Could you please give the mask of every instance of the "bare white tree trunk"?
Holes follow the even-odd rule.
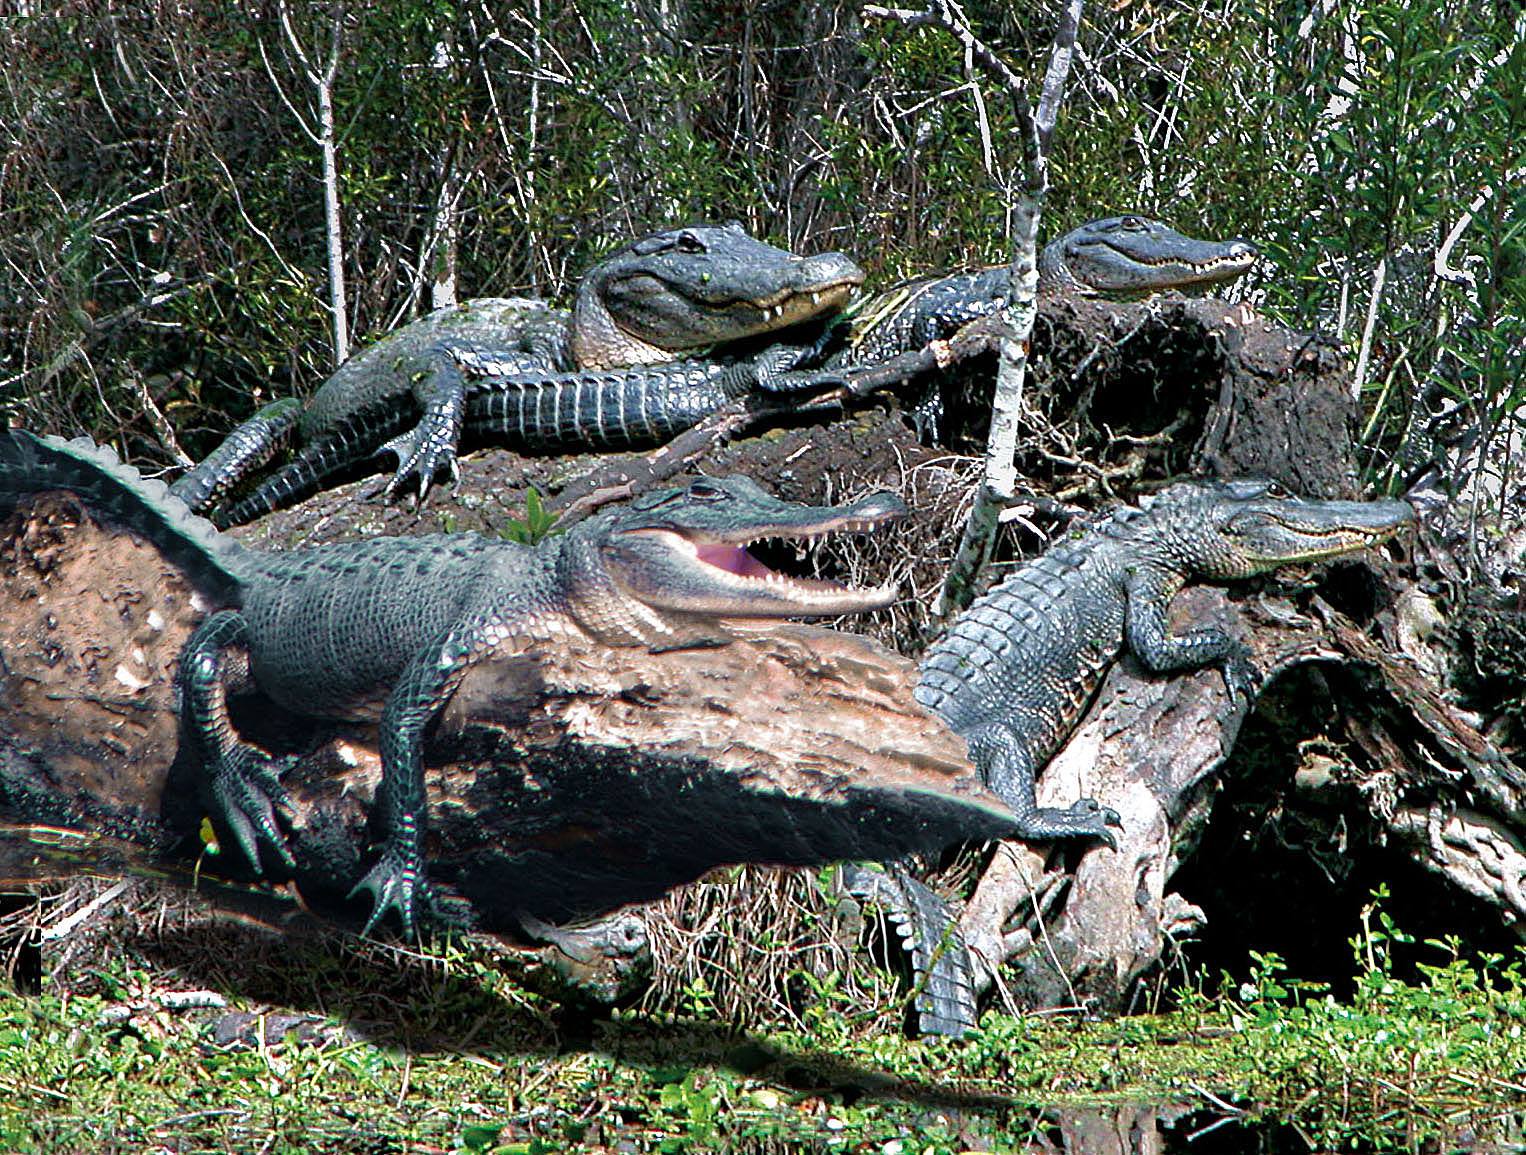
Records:
[[[1006,331],[999,344],[999,363],[983,479],[944,585],[937,612],[948,615],[969,603],[990,552],[1001,515],[1014,499],[1016,483],[1015,454],[1023,400],[1027,352],[1036,315],[1038,225],[1048,185],[1046,154],[1075,51],[1076,36],[1085,0],[1068,0],[1060,16],[1036,115],[1023,82],[989,47],[975,37],[952,0],[940,0],[921,12],[865,5],[864,17],[895,20],[912,27],[930,25],[942,28],[957,40],[964,52],[967,70],[978,67],[1003,85],[1013,103],[1021,149],[1020,180],[1010,180],[1012,257],[1009,302],[1003,313]]]
[[[432,251],[429,256],[430,278],[430,305],[432,309],[451,307],[458,303],[458,274],[459,196],[462,183],[448,150],[442,161],[435,208]]]
[[[335,368],[348,358],[349,345],[342,220],[339,197],[333,91],[341,53],[344,5],[336,0],[330,8],[330,33],[328,54],[320,69],[313,61],[293,26],[289,4],[283,0],[279,6],[280,21],[290,50],[316,94],[317,112],[316,127],[297,109],[281,87],[267,57],[264,63],[278,94],[307,136],[321,149],[325,216],[325,241],[328,264],[332,359]]]

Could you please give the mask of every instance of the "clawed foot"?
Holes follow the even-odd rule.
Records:
[[[762,391],[773,393],[801,393],[846,388],[848,379],[843,370],[817,368],[801,369],[796,367],[809,364],[818,355],[816,347],[799,348],[787,345],[779,345],[766,350],[755,358],[752,364],[757,386]]]
[[[284,866],[292,869],[296,864],[276,819],[276,808],[290,809],[289,796],[281,782],[281,776],[296,763],[293,757],[276,758],[253,746],[237,745],[213,771],[210,786],[214,806],[257,875],[263,873],[257,843],[261,837],[273,846]]]
[[[435,477],[443,470],[449,473],[452,485],[459,482],[460,474],[454,446],[442,430],[432,429],[426,421],[415,428],[385,443],[378,452],[394,452],[398,458],[398,467],[385,488],[384,495],[388,500],[392,500],[412,476],[418,478],[418,504],[423,506]]]
[[[1242,645],[1237,645],[1223,661],[1221,666],[1231,707],[1238,707],[1243,703],[1253,702],[1260,683],[1260,675],[1250,659],[1248,650]]]
[[[1027,823],[1020,837],[1037,841],[1084,837],[1096,838],[1113,850],[1117,850],[1117,842],[1109,827],[1122,828],[1121,818],[1117,811],[1103,806],[1094,799],[1088,797],[1077,800],[1069,809],[1041,808],[1036,811],[1031,821]]]
[[[366,891],[373,896],[373,909],[360,934],[369,936],[389,910],[396,912],[406,940],[417,940],[421,926],[458,930],[471,930],[475,920],[470,904],[461,899],[444,896],[427,880],[422,858],[399,850],[389,849],[347,896],[352,899]]]
[[[360,934],[368,937],[389,909],[397,913],[406,938],[411,940],[417,937],[417,912],[421,904],[427,907],[430,903],[430,887],[423,877],[423,864],[419,856],[389,849],[369,872],[353,888],[348,897],[355,898],[362,892],[369,892],[373,898],[373,909]]]

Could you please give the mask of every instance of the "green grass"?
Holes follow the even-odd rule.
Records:
[[[186,931],[177,956],[156,958],[131,937],[49,983],[40,997],[0,996],[0,1150],[341,1151],[548,1151],[615,1145],[638,1151],[789,1150],[940,1152],[1018,1148],[1048,1124],[1032,1108],[1181,1103],[1206,1108],[1225,1102],[1255,1118],[1290,1122],[1313,1143],[1341,1149],[1442,1149],[1463,1133],[1519,1143],[1526,1092],[1526,983],[1518,965],[1496,957],[1467,961],[1452,942],[1430,944],[1436,961],[1407,983],[1393,975],[1386,949],[1403,935],[1378,914],[1356,943],[1359,978],[1349,1003],[1289,979],[1276,956],[1259,956],[1252,975],[1219,996],[1187,993],[1175,1014],[1089,1023],[1073,1016],[987,1017],[971,1040],[918,1043],[864,1028],[830,990],[796,1028],[742,1032],[691,1019],[623,1013],[592,1023],[527,992],[479,948],[448,946],[431,959],[331,940],[297,943],[267,936],[239,949],[224,927],[208,940]],[[218,990],[235,1006],[261,1011],[277,1001],[335,1024],[329,1044],[217,1045],[211,1027],[224,1010],[166,1011],[158,995],[202,986]]]

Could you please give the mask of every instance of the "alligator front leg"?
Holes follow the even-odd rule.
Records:
[[[1231,705],[1253,698],[1259,679],[1244,645],[1221,629],[1213,626],[1200,627],[1178,634],[1172,634],[1168,618],[1170,602],[1181,585],[1181,581],[1140,570],[1127,583],[1126,637],[1128,648],[1149,671],[1159,674],[1189,671],[1216,664],[1222,670]]]
[[[184,732],[201,747],[209,806],[231,834],[258,875],[262,870],[257,844],[261,836],[274,847],[282,862],[289,868],[296,864],[276,821],[275,808],[288,806],[288,797],[279,776],[291,764],[239,739],[228,715],[226,695],[229,682],[247,678],[248,625],[241,613],[225,609],[204,620],[194,631],[180,655],[179,666]]]
[[[768,392],[784,393],[809,392],[846,387],[848,380],[845,370],[833,368],[804,368],[818,355],[816,346],[800,347],[779,344],[769,347],[755,357],[749,365],[756,387]]]
[[[1114,850],[1118,847],[1109,827],[1122,827],[1119,813],[1089,797],[1080,799],[1067,809],[1039,807],[1036,798],[1036,762],[1009,727],[999,723],[983,727],[967,735],[971,757],[986,784],[1012,808],[1020,825],[1016,835],[1023,840],[1042,841],[1083,837],[1096,838]]]
[[[389,909],[397,913],[407,938],[416,938],[420,908],[437,921],[442,921],[440,902],[428,880],[422,850],[427,818],[427,800],[422,761],[422,732],[453,692],[469,662],[471,631],[457,630],[427,646],[408,663],[386,701],[380,724],[381,778],[371,815],[382,836],[382,857],[350,892],[352,898],[364,891],[373,895],[373,909],[361,932],[369,935]]]

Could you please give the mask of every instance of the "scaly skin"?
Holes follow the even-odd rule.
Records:
[[[441,470],[455,476],[457,446],[464,424],[474,432],[535,443],[548,422],[531,420],[516,427],[480,417],[479,394],[510,391],[532,413],[556,411],[566,395],[594,391],[607,372],[631,366],[626,385],[647,413],[656,412],[703,365],[731,386],[747,377],[749,362],[677,360],[720,345],[763,336],[840,309],[863,278],[862,270],[840,252],[801,257],[750,237],[735,224],[669,230],[639,239],[599,263],[582,279],[572,315],[526,299],[481,299],[431,314],[389,335],[351,358],[319,389],[299,417],[268,407],[231,434],[214,454],[175,484],[173,491],[200,512],[215,506],[294,429],[302,447],[297,457],[239,502],[212,515],[222,525],[238,524],[316,491],[327,479],[384,451],[396,454],[399,465],[386,490],[389,496],[416,478],[422,498]],[[792,356],[773,352],[753,366],[752,382],[767,387],[804,387],[839,380],[834,373],[792,377]],[[613,444],[640,442],[644,431],[633,422],[627,439],[610,438]]]
[[[1253,691],[1253,676],[1241,646],[1217,628],[1201,627],[1174,635],[1167,624],[1171,599],[1188,581],[1235,581],[1287,565],[1339,556],[1386,540],[1413,521],[1413,510],[1403,501],[1320,501],[1272,497],[1265,482],[1179,483],[1154,498],[1144,510],[1124,509],[1075,540],[1062,541],[1038,558],[1023,564],[962,614],[926,655],[915,697],[965,737],[983,780],[1017,812],[1026,839],[1096,838],[1111,846],[1118,815],[1088,797],[1064,810],[1037,806],[1035,776],[1063,742],[1087,706],[1111,663],[1127,649],[1152,673],[1176,673],[1216,664],[1222,668],[1232,700]],[[962,984],[970,958],[958,942],[927,971],[926,990],[951,997],[963,991],[967,1001],[962,1010],[941,1009],[945,1022],[976,1021],[972,988]],[[936,907],[924,918],[908,906],[916,936],[926,942],[948,924]]]
[[[1254,246],[1240,238],[1222,242],[1191,239],[1158,221],[1136,216],[1118,216],[1089,221],[1045,245],[1038,258],[1039,306],[1065,294],[1119,298],[1136,297],[1170,289],[1189,289],[1229,281],[1248,271],[1258,254]],[[817,342],[829,367],[842,369],[873,364],[951,337],[968,323],[996,312],[1008,305],[1011,280],[1008,264],[963,273],[921,278],[883,292],[853,310],[852,318]],[[952,945],[919,980],[926,984],[920,1007],[923,1032],[957,1034],[974,1022],[974,1002],[956,1013],[952,997],[968,974],[969,955],[961,943]],[[948,921],[929,892],[921,906],[907,905],[904,914],[911,942],[937,941]],[[937,429],[941,422],[943,399],[935,388],[916,402],[912,413],[919,429]],[[1105,823],[1111,811],[1088,811],[1084,801],[1079,812],[1066,820],[1110,842]]]
[[[532,547],[465,534],[369,540],[273,554],[248,550],[193,515],[159,483],[146,481],[99,446],[8,431],[0,432],[0,510],[25,493],[68,488],[164,550],[222,604],[191,635],[179,659],[185,731],[200,751],[210,809],[258,872],[261,841],[292,863],[279,824],[282,762],[240,738],[227,718],[226,695],[244,677],[278,705],[306,717],[340,720],[380,717],[381,778],[372,818],[383,839],[380,858],[355,889],[374,896],[367,932],[390,910],[411,936],[421,915],[448,920],[425,874],[421,848],[427,814],[422,765],[423,733],[472,664],[495,656],[521,654],[578,631],[605,644],[659,650],[727,642],[727,618],[825,617],[883,607],[895,597],[892,589],[860,590],[777,575],[746,552],[746,545],[763,537],[809,537],[874,528],[904,515],[905,505],[891,494],[876,494],[850,506],[814,508],[776,500],[746,478],[709,479],[636,498]]]
[[[918,1015],[918,1033],[959,1038],[977,1025],[975,986],[972,959],[945,901],[897,864],[874,867],[845,862],[840,873],[842,889],[855,897],[875,903],[895,928],[904,950],[909,953],[915,990],[913,1002]]]
[[[652,958],[647,925],[636,912],[625,910],[586,925],[554,927],[522,912],[518,918],[525,933],[546,944],[538,952],[541,959],[564,985],[602,1004],[610,1004],[636,989],[650,974]]]
[[[1097,219],[1068,232],[1044,247],[1038,259],[1040,301],[1065,293],[1116,298],[1215,284],[1235,279],[1249,269],[1258,255],[1254,246],[1240,238],[1221,242],[1193,240],[1157,221],[1135,215]],[[854,312],[841,348],[832,353],[827,364],[840,366],[872,364],[950,337],[966,324],[1006,307],[1011,282],[1007,264],[964,273],[919,279],[883,292]]]
[[[1112,843],[1107,827],[1117,816],[1085,798],[1066,811],[1037,807],[1035,775],[1068,735],[1110,665],[1127,648],[1152,672],[1171,673],[1218,664],[1235,699],[1250,692],[1253,681],[1241,646],[1216,628],[1204,627],[1173,635],[1168,627],[1169,602],[1188,581],[1226,581],[1252,576],[1281,566],[1336,556],[1386,540],[1414,518],[1409,505],[1398,501],[1354,502],[1270,497],[1268,482],[1181,483],[1157,495],[1144,510],[1123,510],[1077,540],[1060,542],[1039,558],[1026,562],[964,612],[925,656],[916,698],[965,738],[985,782],[1016,810],[1030,840],[1091,836]]]

